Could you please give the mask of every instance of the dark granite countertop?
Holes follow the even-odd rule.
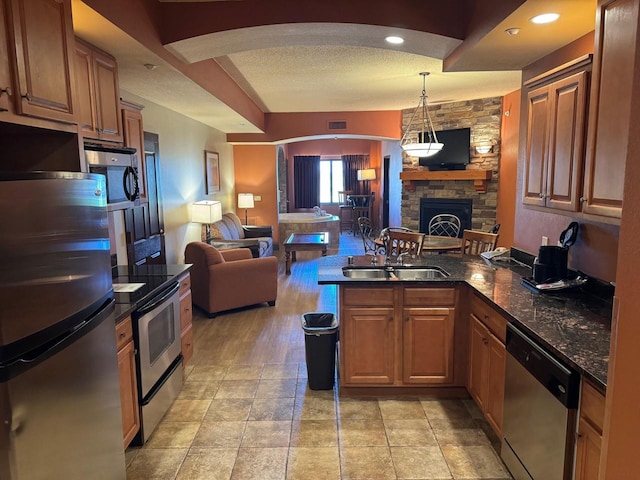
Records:
[[[551,352],[577,370],[592,383],[604,392],[606,388],[610,344],[611,302],[593,294],[589,289],[590,282],[581,287],[569,290],[538,294],[532,292],[520,284],[522,276],[531,276],[531,269],[513,264],[489,264],[479,257],[462,258],[444,255],[432,255],[416,260],[411,260],[412,264],[441,267],[449,273],[449,277],[423,281],[430,284],[454,284],[466,283],[506,316],[511,321],[519,325],[535,340]],[[363,282],[377,283],[395,281],[383,279],[351,279],[342,275],[342,267],[347,265],[347,256],[329,256],[319,259],[318,284],[334,284],[341,285]],[[370,257],[356,256],[353,261],[356,266],[371,265]],[[384,257],[379,257],[379,264],[384,264]]]
[[[179,276],[191,269],[192,264],[160,264],[156,265],[149,265],[135,266],[121,265],[112,267],[112,273],[113,283],[144,283],[145,285],[140,289],[133,293],[115,293],[116,305],[115,319],[117,323],[136,310],[136,308],[154,295],[170,285],[171,282],[175,282]]]

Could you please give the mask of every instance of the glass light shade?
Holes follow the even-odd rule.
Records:
[[[434,142],[430,143],[418,143],[408,144],[402,145],[402,149],[410,156],[415,157],[429,157],[441,151],[444,146],[444,143],[437,143]]]
[[[191,209],[191,221],[196,223],[209,224],[216,222],[222,219],[222,209],[221,202],[217,201],[200,201],[192,204]]]
[[[254,197],[252,193],[239,193],[238,196],[238,208],[254,208]]]
[[[370,180],[375,180],[376,178],[376,173],[375,169],[365,169],[361,170],[357,170],[357,180],[361,181]]]
[[[486,154],[490,152],[492,148],[492,145],[482,144],[484,145],[477,145],[475,148],[476,152],[480,154]]]

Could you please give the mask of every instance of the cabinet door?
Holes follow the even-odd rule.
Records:
[[[445,308],[405,308],[404,312],[403,327],[403,383],[408,384],[446,384],[453,382],[453,367],[454,309]]]
[[[122,108],[122,117],[124,140],[125,145],[136,149],[136,154],[138,162],[138,178],[140,201],[145,203],[148,201],[146,185],[146,173],[144,148],[143,127],[142,117],[141,112],[127,108]]]
[[[498,436],[501,437],[502,422],[503,416],[504,394],[506,355],[506,347],[493,335],[487,331],[488,337],[487,351],[488,365],[487,397],[486,406],[486,418],[491,425]]]
[[[6,14],[5,13],[4,2],[0,1],[0,112],[10,110],[10,101],[9,92],[11,92],[11,78],[9,66],[9,61],[7,45]]]
[[[489,384],[488,379],[489,362],[487,345],[488,343],[488,330],[474,315],[470,315],[470,360],[468,386],[469,393],[483,412],[486,410]]]
[[[635,49],[629,47],[636,44],[638,2],[633,0],[599,0],[596,18],[594,65],[592,78],[585,175],[583,212],[588,213],[621,218],[623,192],[629,128],[633,73],[636,60]]]
[[[135,353],[133,341],[129,341],[117,354],[118,361],[120,384],[120,391],[122,415],[123,435],[125,449],[137,433],[140,427],[135,364]]]
[[[344,310],[340,333],[343,357],[341,363],[344,384],[353,384],[357,385],[370,384],[392,384],[394,380],[395,337],[394,312],[393,308],[346,308]]]
[[[75,78],[73,78],[73,61],[74,43],[71,10],[71,0],[11,0],[12,14],[12,32],[16,58],[16,70],[18,91],[14,93],[20,97],[16,103],[17,113],[37,117],[71,123],[76,123],[76,113],[74,109],[73,96],[75,89]]]
[[[94,69],[95,91],[97,118],[100,139],[109,141],[122,142],[123,138],[120,115],[119,92],[117,69],[117,64],[113,58],[98,51],[93,51],[93,57]]]
[[[578,429],[578,437],[576,449],[575,480],[598,480],[598,475],[601,452],[601,436],[584,418],[580,418]]]
[[[580,208],[580,196],[582,185],[582,172],[584,145],[584,135],[586,96],[586,83],[587,73],[583,71],[553,83],[550,87],[550,123],[549,146],[547,166],[547,186],[545,194],[546,205],[552,208],[577,212]]]
[[[83,136],[89,138],[98,138],[96,118],[96,113],[92,57],[92,51],[83,43],[76,41],[75,46],[75,66],[76,88],[76,96],[79,128],[80,126]]]
[[[530,91],[527,96],[528,113],[524,178],[523,203],[543,206],[545,202],[546,180],[546,171],[548,148],[548,122],[549,100],[549,88],[546,86]]]
[[[190,359],[192,358],[194,350],[193,339],[193,329],[191,324],[189,327],[181,333],[181,349],[183,357],[182,363],[183,367],[186,366]]]

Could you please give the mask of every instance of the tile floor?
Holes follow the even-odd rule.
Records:
[[[305,363],[211,366],[190,366],[183,390],[145,446],[127,449],[127,480],[174,479],[184,480],[227,479],[455,479],[478,480],[511,478],[494,449],[495,440],[474,403],[470,400],[417,397],[360,399],[339,398],[333,390],[315,391],[308,389]]]

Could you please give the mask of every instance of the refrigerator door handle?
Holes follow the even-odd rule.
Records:
[[[27,352],[20,357],[0,364],[0,382],[5,382],[40,364],[87,334],[103,322],[102,321],[112,313],[114,309],[115,301],[111,298],[94,316],[76,325],[74,328]]]

